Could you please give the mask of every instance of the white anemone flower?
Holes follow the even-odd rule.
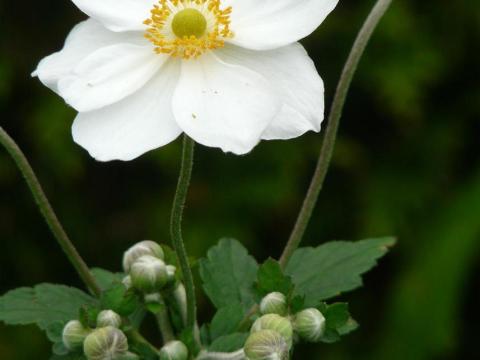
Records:
[[[236,154],[248,154],[261,140],[291,139],[310,131],[319,131],[324,114],[324,87],[313,63],[302,46],[297,41],[312,33],[335,7],[339,0],[72,0],[89,18],[76,26],[70,33],[62,50],[43,59],[34,73],[47,86],[56,92],[71,106],[78,111],[72,130],[74,140],[99,161],[130,160],[173,141],[183,132],[200,144]]]

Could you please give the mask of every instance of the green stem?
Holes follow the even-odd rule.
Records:
[[[21,172],[29,187],[39,209],[53,234],[71,263],[74,267],[85,284],[94,295],[100,295],[100,289],[88,267],[67,235],[52,208],[33,170],[25,156],[21,150],[11,137],[0,126],[0,143],[7,151],[13,159]]]
[[[164,344],[168,343],[170,341],[175,340],[175,336],[170,320],[168,312],[167,307],[163,298],[160,294],[161,300],[160,298],[162,307],[160,311],[156,315],[158,326],[160,330]]]
[[[183,212],[192,173],[194,153],[194,141],[185,134],[183,142],[183,148],[181,166],[177,188],[172,208],[170,228],[172,243],[177,256],[182,273],[186,290],[187,300],[187,327],[192,329],[193,331],[196,323],[196,307],[194,281],[182,236],[182,231],[181,229]]]
[[[127,335],[135,342],[140,344],[144,344],[146,346],[153,352],[157,354],[158,353],[158,349],[154,346],[140,334],[137,330],[133,329],[132,329],[128,331],[127,330]]]
[[[378,0],[370,13],[358,35],[354,43],[338,84],[328,120],[328,124],[317,165],[312,180],[296,222],[287,244],[280,259],[281,266],[285,267],[293,254],[301,242],[311,217],[316,204],[330,165],[332,157],[340,120],[345,102],[352,80],[361,58],[370,39],[378,23],[387,10],[393,0]]]

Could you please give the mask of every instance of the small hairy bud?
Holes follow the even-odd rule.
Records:
[[[179,341],[171,341],[161,348],[160,353],[160,360],[188,360],[188,350],[186,346],[183,342]]]
[[[152,293],[161,289],[168,281],[168,275],[166,266],[164,262],[158,258],[148,255],[144,255],[137,259],[131,266],[130,275],[133,287],[146,293]]]
[[[83,326],[80,321],[76,320],[72,320],[67,323],[64,328],[62,334],[62,339],[63,343],[67,349],[72,350],[78,349],[82,347],[85,339],[91,332],[91,330]]]
[[[294,329],[302,339],[312,342],[318,342],[324,333],[326,325],[326,320],[322,313],[318,310],[314,308],[310,308],[302,311],[296,314],[294,322]]]
[[[272,292],[265,296],[261,301],[260,306],[260,310],[262,314],[277,314],[283,316],[287,315],[287,303],[285,295],[279,292]]]
[[[267,314],[257,319],[252,326],[251,331],[253,333],[258,332],[264,330],[271,330],[276,332],[280,334],[284,338],[289,347],[292,343],[293,335],[293,327],[289,319],[280,316],[276,314]]]
[[[250,335],[245,343],[244,350],[245,354],[249,360],[287,360],[289,355],[289,347],[283,336],[281,336],[278,332],[271,330],[261,330]]]
[[[84,353],[88,360],[119,360],[125,358],[128,354],[128,342],[126,337],[122,331],[112,326],[107,326],[96,330],[86,337],[84,344]]]
[[[155,242],[149,240],[145,240],[134,245],[125,252],[123,258],[123,267],[126,273],[130,272],[131,265],[139,258],[144,255],[149,255],[153,256],[162,260],[164,259],[164,254],[163,250],[160,245]]]
[[[110,326],[118,328],[120,328],[122,321],[121,317],[118,314],[111,310],[103,310],[98,314],[97,319],[97,327],[103,327]]]

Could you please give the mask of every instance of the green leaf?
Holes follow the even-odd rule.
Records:
[[[213,319],[210,326],[210,336],[212,340],[214,340],[222,336],[231,334],[236,330],[243,319],[244,315],[243,307],[240,303],[236,303],[222,308],[218,310]]]
[[[96,300],[82,291],[78,289],[61,285],[45,284],[41,284],[31,288],[20,288],[10,291],[0,298],[0,320],[7,324],[14,325],[18,325],[37,324],[41,329],[45,330],[51,325],[60,322],[65,322],[77,318],[80,307],[86,304],[95,304]]]
[[[287,296],[289,296],[293,288],[292,280],[289,276],[285,276],[281,268],[279,263],[275,260],[269,258],[265,263],[261,265],[258,271],[257,278],[257,288],[259,293],[262,297],[272,292],[280,292]]]
[[[233,352],[242,348],[247,340],[249,333],[233,333],[233,334],[222,336],[218,338],[210,345],[209,350],[213,352]]]
[[[327,243],[315,248],[300,248],[293,255],[286,268],[286,274],[291,276],[295,285],[295,294],[305,296],[305,302],[307,306],[316,306],[322,300],[328,299],[359,287],[363,284],[361,275],[376,265],[378,259],[387,253],[388,248],[394,245],[395,239],[391,237],[371,239],[356,242],[336,241]]]
[[[125,273],[114,273],[104,269],[100,268],[92,268],[91,271],[101,289],[105,290],[109,289],[112,285],[114,283],[122,282],[123,278],[125,277]]]
[[[102,293],[101,298],[101,304],[103,309],[107,309],[112,310],[118,314],[122,316],[129,316],[140,306],[140,302],[137,295],[133,291],[128,289],[121,283],[114,283],[110,288]]]
[[[241,303],[245,310],[255,303],[254,288],[258,266],[254,258],[249,255],[247,251],[238,241],[231,239],[222,239],[219,244],[208,251],[207,258],[200,261],[200,273],[203,283],[203,287],[206,293],[212,302],[218,309],[229,305],[233,303]]]
[[[347,303],[336,303],[329,305],[322,303],[317,307],[322,313],[325,317],[326,321],[326,329],[325,333],[322,337],[321,342],[332,343],[340,340],[341,335],[346,335],[359,327],[355,320],[350,315]]]

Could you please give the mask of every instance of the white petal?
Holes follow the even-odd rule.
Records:
[[[309,57],[302,45],[296,43],[278,49],[265,51],[253,51],[230,45],[218,51],[218,56],[226,62],[244,66],[262,75],[269,80],[278,93],[283,103],[282,109],[266,130],[262,137],[264,139],[288,139],[297,137],[308,131],[319,131],[324,117],[324,89],[323,82],[318,73],[313,62]]]
[[[101,22],[104,26],[113,31],[124,31],[141,30],[145,29],[144,21],[149,18],[150,12],[154,4],[158,1],[152,0],[72,0],[73,2],[79,9],[92,18]]]
[[[247,48],[259,50],[272,49],[296,42],[312,33],[324,20],[337,4],[339,0],[226,0],[225,5],[232,5],[231,27],[235,34],[234,38],[228,41],[234,44]]]
[[[133,95],[115,104],[90,112],[80,113],[75,120],[72,129],[73,139],[80,145],[89,151],[90,155],[99,161],[122,160],[131,160],[150,150],[160,147],[174,140],[181,132],[173,116],[171,104],[173,92],[178,79],[180,64],[175,61],[170,61],[154,78],[139,91]]]
[[[156,55],[149,45],[136,45],[123,43],[113,45],[99,49],[85,58],[73,69],[72,73],[60,79],[58,86],[59,93],[65,100],[70,105],[80,112],[95,110],[107,105],[113,104],[140,89],[160,68],[169,57],[165,55]]]
[[[238,154],[248,153],[259,141],[263,132],[275,116],[281,105],[275,91],[266,79],[257,73],[244,67],[225,63],[211,53],[207,53],[194,61],[183,61],[179,83],[173,97],[173,110],[178,123],[185,133],[201,144],[212,147],[220,147],[223,151]]]
[[[74,27],[66,39],[64,47],[62,50],[47,57],[42,60],[33,74],[33,76],[38,76],[42,82],[56,92],[59,79],[69,74],[76,65],[87,56],[100,48],[112,45],[118,43],[139,43],[142,41],[141,34],[135,33],[115,33],[108,30],[95,20],[89,19],[78,24]]]

